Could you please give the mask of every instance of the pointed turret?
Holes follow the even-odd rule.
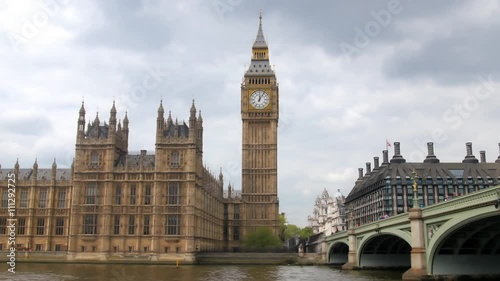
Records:
[[[36,171],[38,170],[38,167],[37,158],[35,158],[35,161],[33,165],[33,170]]]
[[[158,110],[158,117],[160,117],[160,115],[163,119],[164,113],[164,109],[162,104],[162,100],[160,100],[160,104]]]
[[[79,111],[79,116],[77,124],[77,141],[84,138],[85,136],[85,114],[84,101],[82,101],[82,103],[81,107]]]
[[[82,103],[81,107],[79,111],[80,116],[85,116],[86,111],[85,110],[84,105],[84,101],[82,101]]]
[[[252,47],[252,57],[250,65],[247,70],[245,76],[273,76],[274,72],[269,62],[269,52],[267,43],[264,36],[262,25],[262,13],[259,18],[259,26],[256,38],[254,43]],[[259,80],[260,83],[264,82],[268,83],[267,80]]]
[[[196,126],[196,111],[195,102],[193,98],[191,109],[190,107],[190,111],[189,124],[190,136],[194,138]]]
[[[112,107],[110,111],[112,118],[113,116],[116,117],[117,109],[116,111],[115,102],[113,99],[113,102]]]
[[[203,151],[203,119],[201,114],[201,110],[200,109],[198,116],[196,124],[197,124],[196,129],[197,127],[197,131],[196,135],[198,148],[201,150],[199,151]]]
[[[177,138],[178,136],[179,130],[178,126],[179,126],[177,117],[174,124],[174,137]]]
[[[192,105],[190,109],[190,117],[191,115],[194,119],[196,116],[196,112],[195,101],[193,98],[192,103]]]
[[[20,165],[19,164],[18,159],[17,157],[16,162],[14,166],[14,172],[16,181],[17,181],[19,174],[19,169]]]
[[[164,110],[162,103],[162,100],[160,100],[160,104],[158,109],[157,124],[156,132],[157,142],[159,142],[162,137],[165,130]]]
[[[110,112],[109,125],[108,138],[114,141],[115,136],[116,132],[117,119],[116,117],[117,111],[115,105],[115,101],[113,100],[112,108],[111,108]]]
[[[123,120],[123,129],[128,131],[129,120],[128,118],[128,114],[126,111],[125,116]]]
[[[122,135],[122,148],[125,153],[128,149],[128,145],[129,129],[129,121],[127,111],[123,120]]]
[[[262,26],[262,12],[259,17],[259,27],[257,35],[255,41],[253,45],[253,48],[268,48],[267,43],[264,36]]]
[[[174,124],[173,123],[172,116],[171,115],[171,111],[169,111],[169,115],[167,120],[167,124],[170,125]]]
[[[38,167],[37,158],[35,158],[35,161],[33,165],[32,179],[35,183],[37,178],[38,172]]]
[[[57,167],[56,161],[56,158],[55,157],[52,165],[52,176],[55,180],[56,177]]]

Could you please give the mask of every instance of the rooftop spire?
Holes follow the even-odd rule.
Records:
[[[85,115],[84,101],[82,101],[82,104],[79,112],[80,114],[81,115]]]
[[[159,116],[161,113],[161,116],[163,116],[164,110],[162,103],[162,100],[160,100],[160,105],[158,109]]]
[[[126,110],[125,115],[125,116],[123,120],[123,129],[128,130],[129,119],[128,118],[128,113]]]
[[[95,120],[94,122],[98,125],[96,126],[99,126],[100,122],[98,115],[98,113],[97,111]]]
[[[169,111],[169,116],[168,114],[167,122],[168,124],[172,124],[173,123],[171,113],[171,111]]]
[[[201,121],[199,122],[203,121],[202,115],[201,114],[201,110],[199,110],[198,119],[198,121]]]
[[[190,107],[190,120],[194,120],[196,116],[196,112],[195,101],[193,98],[191,109]]]
[[[260,12],[259,21],[259,27],[256,39],[253,45],[253,48],[266,48],[268,47],[263,33],[262,24],[262,11]]]
[[[111,107],[110,113],[116,115],[116,111],[117,113],[115,105],[115,100],[113,100],[112,109]]]

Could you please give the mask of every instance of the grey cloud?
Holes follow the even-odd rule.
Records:
[[[3,131],[7,133],[28,136],[33,136],[50,135],[53,131],[52,125],[50,121],[46,118],[42,116],[17,116],[14,118],[9,118],[5,120],[0,123],[0,131]]]
[[[408,79],[417,81],[421,79],[429,79],[440,84],[449,85],[477,83],[479,76],[487,76],[491,74],[497,77],[500,73],[498,66],[500,63],[500,57],[495,55],[500,48],[500,39],[496,36],[492,35],[500,33],[500,24],[490,26],[478,26],[455,30],[451,38],[435,38],[424,45],[416,51],[404,50],[399,50],[392,56],[387,58],[384,67],[384,72],[389,78],[398,79]]]
[[[82,33],[75,39],[74,44],[79,45],[85,45],[94,47],[99,46],[104,46],[118,49],[141,50],[145,51],[158,50],[167,44],[171,38],[171,32],[170,27],[160,18],[152,17],[139,12],[142,6],[141,1],[97,1],[100,7],[100,11],[104,14],[106,22],[103,26],[95,27]]]

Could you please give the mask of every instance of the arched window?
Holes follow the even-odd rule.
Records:
[[[98,153],[96,152],[92,152],[90,158],[90,165],[93,166],[98,166],[99,164],[99,162],[100,158]]]
[[[171,155],[170,164],[173,167],[179,167],[180,165],[180,155],[178,151],[174,151],[170,153],[172,154]]]

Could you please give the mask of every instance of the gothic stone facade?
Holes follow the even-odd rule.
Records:
[[[252,63],[242,84],[243,154],[243,182],[242,191],[235,191],[231,186],[224,192],[222,172],[217,177],[203,165],[203,118],[192,103],[188,124],[173,120],[169,112],[167,119],[161,102],[157,113],[155,154],[151,155],[144,150],[137,154],[130,154],[128,150],[129,122],[127,115],[121,120],[117,120],[117,111],[113,102],[108,123],[100,121],[98,116],[86,125],[86,113],[83,103],[79,112],[74,162],[70,169],[58,169],[55,159],[51,169],[39,169],[36,160],[32,169],[20,169],[18,161],[12,169],[0,169],[2,204],[0,208],[0,234],[7,232],[8,205],[7,178],[13,174],[16,180],[17,242],[18,249],[41,251],[67,251],[68,259],[83,260],[110,259],[129,256],[146,256],[153,260],[191,259],[196,252],[233,250],[241,246],[241,242],[248,231],[260,226],[271,227],[275,232],[278,224],[277,173],[277,134],[278,96],[276,79],[268,61],[268,51],[260,25],[256,41],[253,47]],[[255,95],[257,91],[265,94],[268,100],[264,103],[264,95]],[[0,247],[7,248],[6,243],[0,242]]]
[[[241,87],[241,105],[242,127],[243,136],[242,141],[242,199],[245,203],[244,208],[244,219],[242,227],[243,236],[259,227],[269,228],[278,236],[279,216],[279,205],[277,191],[277,139],[279,108],[279,89],[276,76],[269,60],[269,50],[262,29],[262,23],[260,23],[258,33],[252,48],[252,57],[250,65],[245,74]]]
[[[323,233],[325,237],[340,231],[346,230],[346,215],[344,203],[346,197],[340,192],[340,188],[333,197],[329,195],[328,191],[325,188],[321,195],[316,199],[312,215],[308,216],[308,224],[312,229],[314,234]]]
[[[128,154],[129,122],[127,116],[121,121],[117,121],[114,103],[110,113],[109,123],[101,123],[97,116],[85,129],[85,109],[82,103],[79,117],[74,164],[71,169],[57,169],[55,161],[51,169],[39,169],[37,163],[30,169],[19,169],[19,162],[12,170],[2,169],[0,176],[15,175],[18,198],[16,205],[18,212],[17,247],[40,251],[68,251],[70,259],[105,259],[114,255],[152,254],[159,259],[174,254],[188,255],[197,251],[220,251],[224,249],[223,224],[225,205],[229,204],[228,199],[223,197],[223,175],[215,176],[202,164],[203,140],[203,121],[201,115],[196,116],[196,110],[193,102],[190,113],[189,124],[174,122],[170,114],[165,121],[162,103],[158,110],[155,155],[149,155],[144,151],[137,155]],[[2,212],[0,232],[5,232],[7,189],[2,185]]]

